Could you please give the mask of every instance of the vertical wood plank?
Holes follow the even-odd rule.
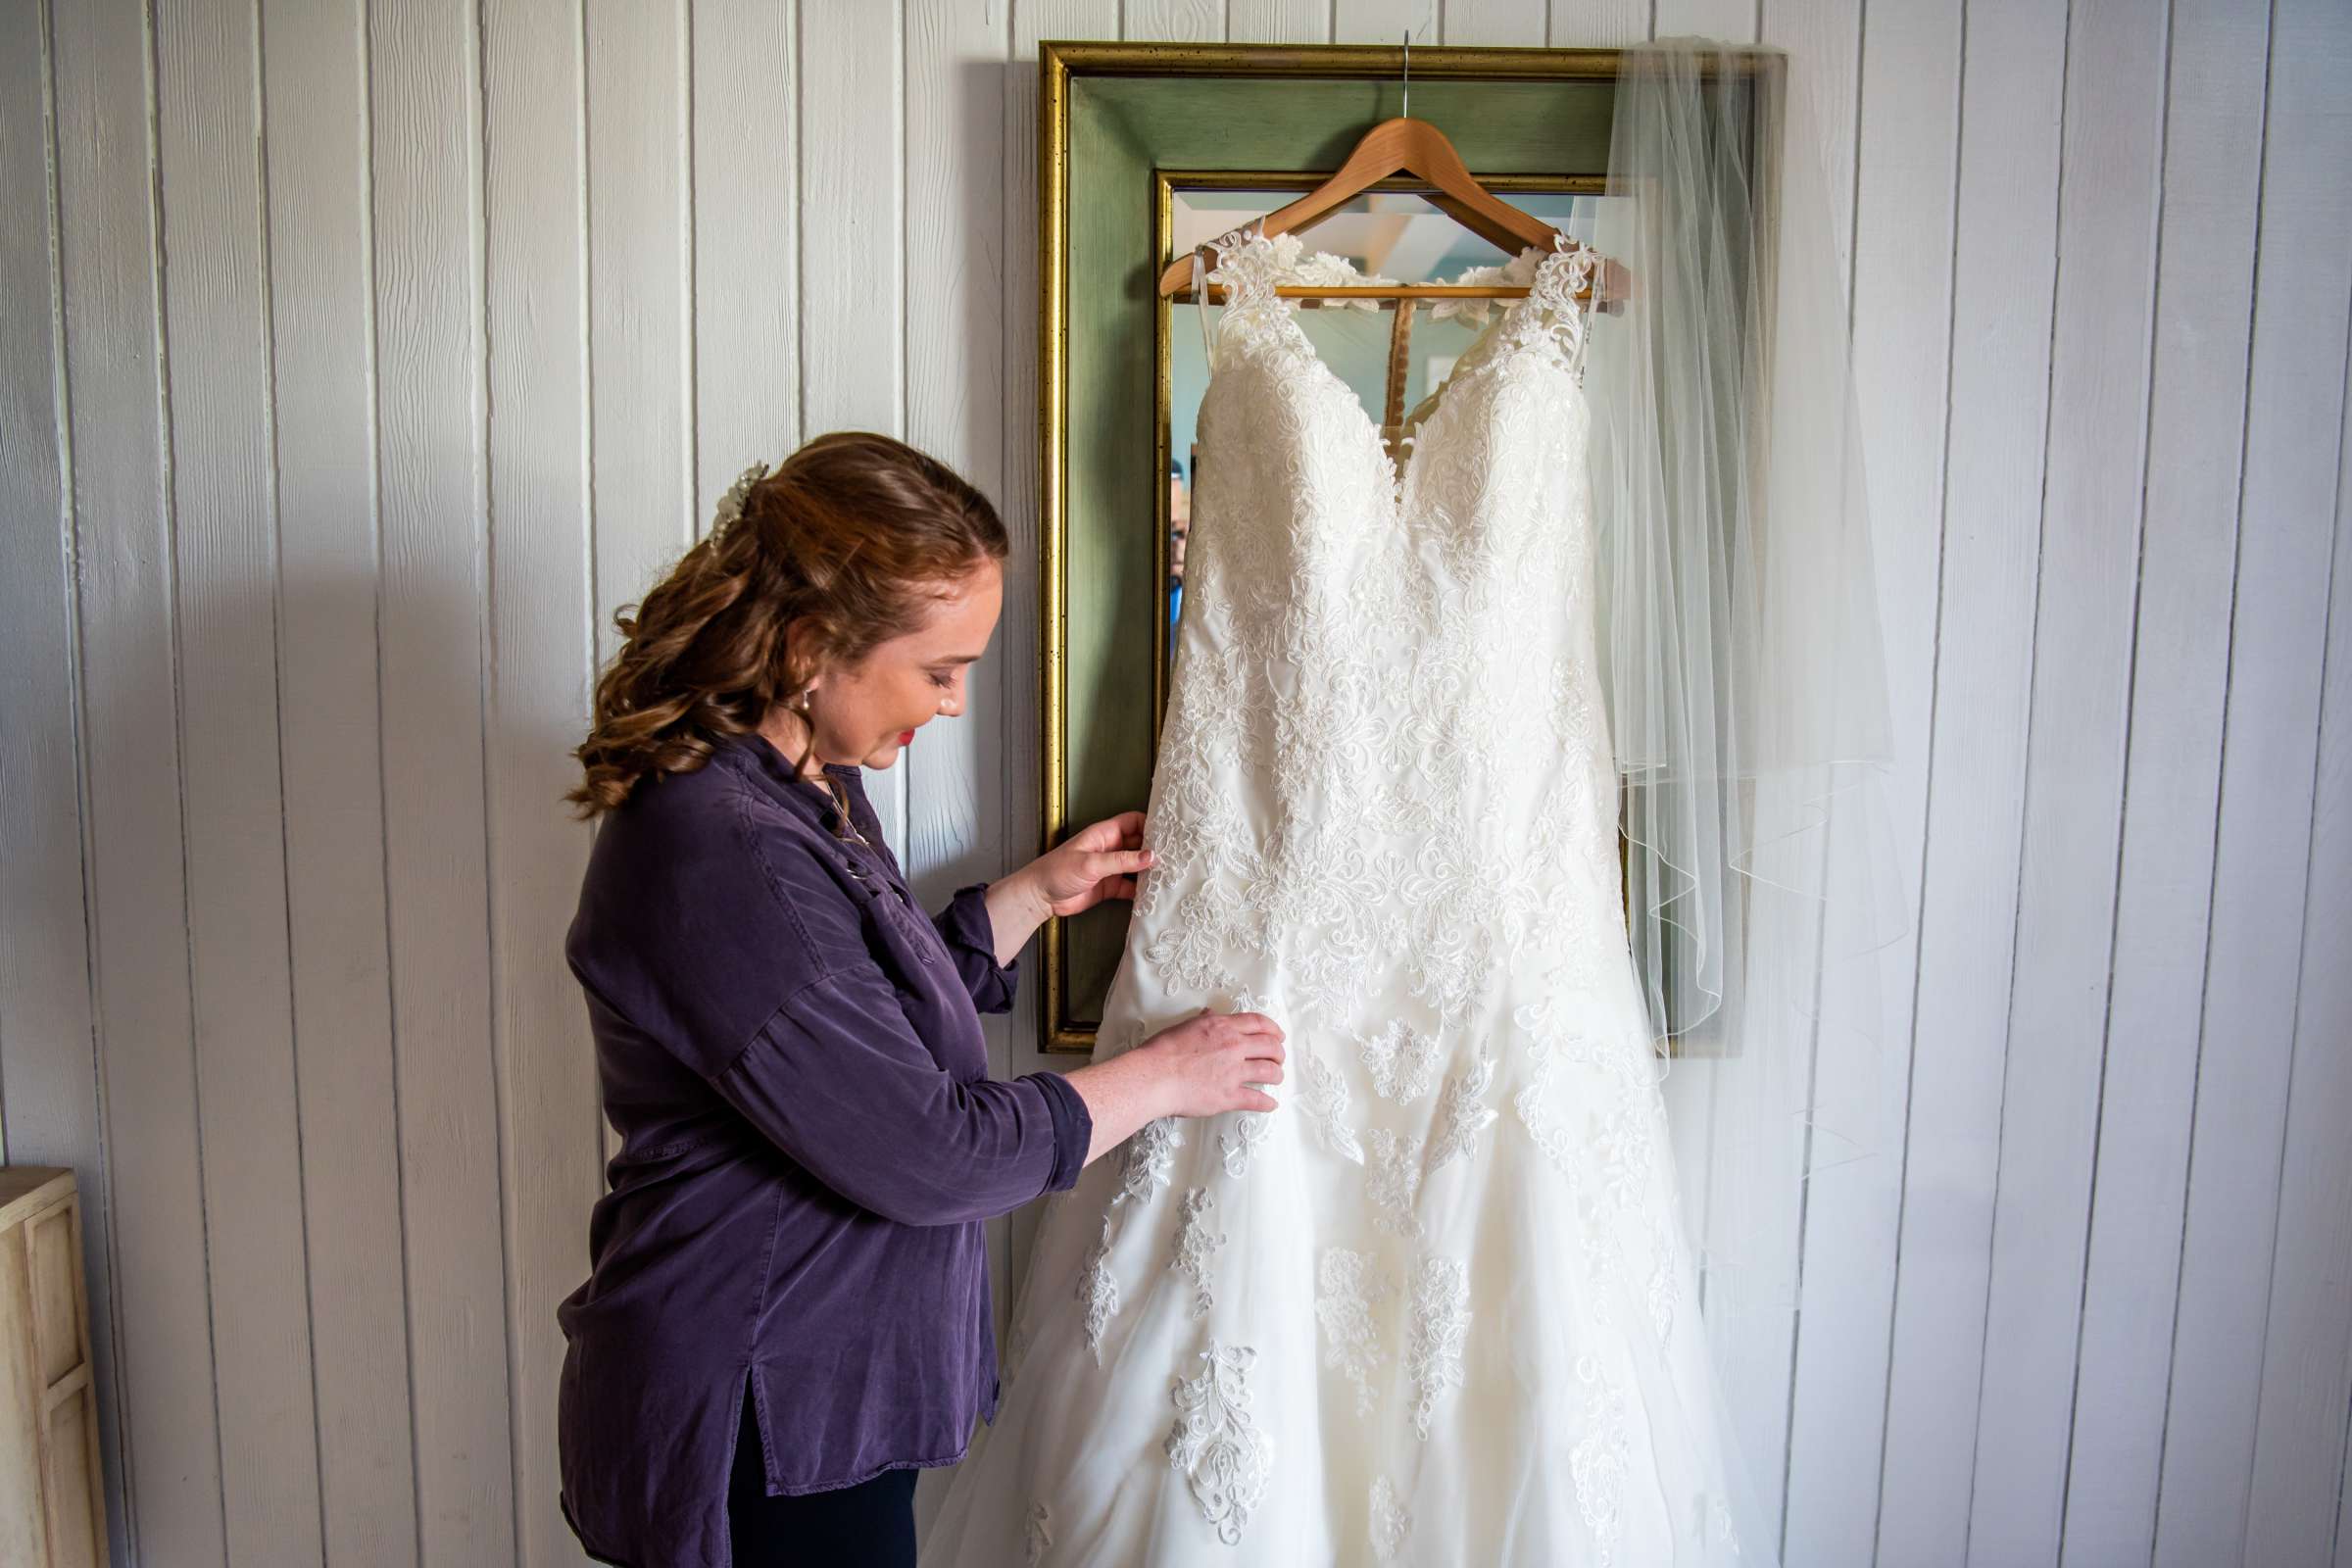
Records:
[[[777,463],[802,441],[798,371],[799,207],[795,13],[768,0],[695,0],[692,16],[692,189],[698,496],[693,515],[697,529],[705,529],[716,498],[753,462]]]
[[[568,755],[586,729],[592,673],[584,634],[594,603],[589,572],[587,126],[595,115],[585,90],[581,9],[565,0],[493,6],[484,25],[486,315],[489,347],[489,620],[492,656],[487,717],[490,932],[501,1104],[516,1562],[537,1565],[585,1561],[561,1512],[556,1418],[564,1346],[553,1307],[586,1277],[589,1211],[602,1189],[599,1088],[579,992],[562,957],[590,836],[561,802],[579,774]],[[660,427],[651,450],[631,450],[628,429],[606,428],[608,458],[644,465],[642,502],[658,511],[664,491]],[[656,354],[643,367],[652,402],[623,422],[655,425],[677,413],[678,390]],[[648,330],[661,341],[660,287],[650,286]],[[650,241],[668,236],[665,225],[648,223]]]
[[[954,467],[1001,506],[1005,498],[1006,426],[1032,423],[1008,415],[1001,396],[1007,348],[1003,198],[1009,32],[1007,7],[960,0],[908,0],[906,7],[906,238],[908,251],[904,328],[911,359],[906,386],[906,440]],[[997,878],[1029,858],[1004,846],[1005,630],[1002,617],[986,658],[967,671],[962,715],[926,724],[898,763],[908,798],[905,865],[924,907],[936,910],[963,883]],[[990,1302],[1000,1341],[1009,1321],[1008,1222],[990,1221]],[[1011,1054],[1005,1014],[982,1017],[993,1076],[1007,1073]],[[944,1494],[947,1471],[926,1476],[916,1506],[925,1526]],[[1006,580],[1022,564],[1006,560]]]
[[[2143,517],[2113,969],[2066,1495],[2064,1551],[2067,1562],[2147,1561],[2153,1545],[2208,931],[2247,367],[2268,29],[2266,13],[2209,0],[2180,0],[2172,16]]]
[[[1545,41],[1552,47],[1623,47],[1653,37],[1651,0],[1549,0]]]
[[[1524,0],[1444,0],[1442,11],[1442,42],[1448,46],[1497,45],[1506,46],[1544,46],[1549,19],[1542,6],[1526,4]]]
[[[802,77],[796,104],[801,151],[801,404],[807,436],[842,429],[865,429],[897,436],[905,434],[906,339],[901,307],[907,258],[905,200],[904,20],[898,5],[809,6],[800,13]],[[865,782],[888,841],[906,845],[906,771],[896,767]]]
[[[909,0],[906,9],[906,254],[921,261],[907,270],[905,338],[921,360],[906,381],[906,439],[954,467],[994,499],[1004,494],[1006,411],[999,395],[1005,352],[1003,236],[999,207],[1004,155],[1004,15],[997,9],[943,0]],[[987,659],[967,672],[967,704],[961,719],[926,724],[900,760],[909,798],[906,857],[910,879],[928,906],[938,907],[959,883],[998,876],[1004,871],[1002,785],[1004,677],[1001,627]],[[1002,1060],[1002,1018],[990,1017],[993,1054]]]
[[[1006,91],[1002,211],[1005,353],[1003,373],[1004,491],[999,508],[1010,541],[998,647],[999,710],[1003,715],[1003,852],[1006,867],[1016,867],[1040,852],[1043,804],[1038,690],[1040,532],[1038,181],[1039,42],[1046,39],[1116,38],[1116,0],[1014,0]],[[1033,940],[1006,1024],[1010,1074],[1071,1067],[1074,1058],[1047,1055],[1038,1050],[1043,976]],[[1014,1298],[1027,1276],[1031,1239],[1043,1205],[1031,1204],[1009,1217],[1002,1263]]]
[[[593,546],[600,667],[618,648],[612,617],[620,608],[637,603],[692,541],[698,529],[686,427],[692,379],[685,323],[692,270],[681,243],[693,233],[687,177],[683,0],[663,0],[660,5],[585,6],[587,189]]]
[[[1997,2],[1970,6],[1964,30],[1944,541],[1910,1107],[1879,1551],[1893,1562],[1960,1562],[1966,1552],[2001,1107],[2004,1034],[2013,966],[2032,646],[2018,628],[2032,624],[2044,466],[2065,14],[2040,5]]]
[[[1309,44],[1329,42],[1331,29],[1331,7],[1327,0],[1230,0],[1226,20],[1226,41]]]
[[[1678,1139],[1678,1178],[1686,1190],[1708,1194],[1697,1235],[1703,1252],[1772,1258],[1773,1276],[1802,1281],[1811,1187],[1800,1183],[1794,1147],[1788,1170],[1761,1169],[1749,1159],[1723,1159],[1702,1144],[1709,1119],[1756,1114],[1740,1107],[1746,1097],[1774,1091],[1731,1060],[1688,1073],[1703,1091],[1712,1079],[1713,1102],[1702,1116],[1697,1095],[1669,1105]],[[1734,1375],[1723,1380],[1722,1393],[1749,1481],[1776,1531],[1786,1531],[1786,1482],[1801,1313],[1748,1299],[1735,1273],[1729,1312],[1708,1286],[1709,1330]],[[1789,47],[1793,55],[1784,157],[1850,168],[1860,13],[1840,0],[1791,0],[1771,13],[1776,34],[1762,40]],[[1816,920],[1753,920],[1745,940],[1761,972],[1816,976],[1803,997],[1751,996],[1748,1026],[1766,1053],[1808,1062],[1823,1086],[1850,1081],[1850,1066],[1834,1042],[1845,1035],[1820,1026],[1822,927]],[[1784,220],[1794,235],[1842,230],[1852,198],[1851,178],[1831,187],[1817,167],[1788,180]],[[1841,323],[1850,310],[1842,270],[1836,275],[1795,280],[1788,297],[1822,299],[1814,309]],[[1759,784],[1759,812],[1771,810],[1770,793],[1789,786],[1768,782]],[[1752,12],[1736,37],[1744,37],[1764,20]],[[1826,265],[1839,270],[1841,244],[1832,243]],[[1786,1032],[1794,1038],[1768,1044],[1764,1032]],[[1815,96],[1843,93],[1834,109]],[[1797,810],[1797,803],[1783,799],[1780,810]],[[1729,16],[1720,24],[1728,31],[1740,24]]]
[[[170,0],[157,11],[159,177],[165,200],[165,315],[181,694],[189,957],[197,1051],[197,1096],[227,1548],[231,1562],[311,1560],[322,1549],[291,1018],[275,657],[275,552],[260,157],[257,10],[248,0]]]
[[[66,500],[61,449],[60,386],[50,179],[49,48],[41,9],[19,7],[0,13],[0,198],[20,219],[0,232],[0,505],[12,525],[0,531],[0,618],[26,646],[50,650],[48,660],[10,659],[0,670],[0,850],[9,873],[0,883],[0,1162],[6,1162],[11,1139],[55,1147],[77,1130],[84,1150],[96,1148],[94,1111],[55,1100],[61,1085],[44,1064],[80,1046],[88,1068],[87,927],[77,852],[80,834]],[[12,1078],[24,1077],[23,1103],[11,1102]]]
[[[1216,42],[1224,39],[1224,0],[1124,0],[1122,7],[1121,36],[1130,41]]]
[[[1416,31],[1416,44],[1434,44],[1438,41],[1433,0],[1333,0],[1333,24],[1332,41],[1340,43],[1367,43],[1398,46],[1408,30]]]
[[[378,434],[379,603],[387,877],[420,1548],[425,1561],[512,1561],[514,1553],[498,1075],[494,1056],[485,855],[483,523],[479,19],[467,4],[370,9]]]
[[[106,1452],[117,1452],[118,1415],[111,1279],[91,990],[90,911],[85,891],[71,497],[68,487],[61,279],[54,263],[60,234],[54,176],[58,156],[46,7],[15,6],[0,12],[0,202],[17,217],[0,239],[0,623],[30,657],[10,657],[0,670],[0,1159],[75,1167],[86,1212],[83,1252],[97,1395]],[[104,1483],[111,1540],[126,1535],[120,1468],[110,1466]]]
[[[1856,212],[1856,170],[1860,154],[1860,107],[1864,8],[1862,0],[1769,0],[1760,6],[1756,41],[1787,51],[1788,97],[1783,158],[1806,160],[1809,176],[1829,205],[1821,220],[1829,225],[1836,244],[1835,259],[1842,270],[1838,283],[1849,302],[1853,270],[1852,242]]]
[[[1924,855],[1943,497],[1961,13],[1957,1],[1871,15],[1855,66],[1858,117],[1850,144],[1826,148],[1828,166],[1857,172],[1848,197],[1838,173],[1825,174],[1833,198],[1851,199],[1854,374],[1862,423],[1893,741],[1893,764],[1885,786],[1890,839],[1905,895],[1917,900]],[[1783,1559],[1794,1563],[1870,1563],[1874,1553],[1894,1280],[1917,932],[1916,913],[1862,983],[1877,986],[1875,1050],[1883,1107],[1880,1144],[1870,1156],[1815,1173],[1808,1186],[1802,1303],[1791,1412]],[[1820,32],[1820,21],[1768,9],[1767,30],[1776,41]],[[1826,123],[1837,96],[1825,81],[1812,94]]]
[[[2155,1555],[2158,1565],[2245,1563],[2249,1495],[2274,1250],[2312,817],[2313,778],[2342,400],[2347,300],[2346,249],[2352,246],[2352,111],[2339,88],[2352,63],[2352,18],[2327,0],[2297,0],[2275,11],[2264,152],[2254,331],[2246,421],[2246,462],[2231,627],[2212,923]]]
[[[114,1226],[118,1366],[124,1419],[117,1454],[130,1494],[124,1557],[151,1544],[189,1564],[225,1564],[188,970],[168,430],[151,122],[153,45],[139,5],[122,1],[52,8],[65,352],[77,575],[87,804],[84,859],[90,900],[107,1188]]]
[[[2343,936],[2352,929],[2352,491],[2345,459],[2352,454],[2352,388],[2348,391],[2338,441],[2338,466],[2308,891],[2280,1197],[2254,1447],[2245,1558],[2250,1563],[2326,1561],[2335,1548],[2339,1493],[2346,1460],[2346,1411],[2352,1409],[2352,1141],[2343,1136],[2352,1106],[2352,972],[2340,961]]]
[[[2016,1564],[2057,1561],[2102,1067],[2129,718],[2132,625],[2140,518],[2166,57],[2165,17],[2142,6],[2082,1],[2072,10],[2067,59],[2049,437],[2040,547],[2015,978],[2009,1006],[1998,1178],[1978,1414],[1970,1561]]]
[[[361,1],[265,0],[262,23],[271,369],[275,390],[279,731],[284,786],[284,856],[321,1510],[325,1561],[413,1561],[417,1554],[416,1475],[412,1461],[410,1346],[391,1012],[378,674],[371,215],[365,173],[370,157],[365,20]]]
[[[1740,42],[1756,39],[1760,24],[1758,0],[1654,0],[1650,36],[1661,38],[1690,35]]]

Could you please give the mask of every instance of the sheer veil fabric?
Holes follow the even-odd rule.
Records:
[[[1229,302],[1215,328],[1176,665],[1148,812],[1159,864],[1143,879],[1096,1052],[1104,1060],[1202,1007],[1264,1010],[1285,1024],[1292,1057],[1278,1111],[1152,1123],[1047,1204],[1007,1337],[1003,1405],[956,1475],[924,1546],[924,1564],[1756,1564],[1777,1560],[1778,1501],[1747,1483],[1741,1454],[1785,1420],[1806,1176],[1874,1150],[1875,1047],[1865,977],[1889,906],[1868,830],[1884,719],[1841,309],[1812,317],[1791,288],[1837,298],[1834,240],[1794,245],[1781,77],[1765,55],[1687,41],[1629,51],[1593,245],[1629,268],[1635,288],[1606,316],[1578,305],[1591,251],[1527,252],[1501,270],[1531,293],[1494,316],[1416,416],[1406,459],[1392,465],[1374,417],[1317,356],[1274,285],[1345,265],[1240,232],[1215,247]]]
[[[1652,1024],[1673,1039],[1667,1082],[1686,1208],[1715,1356],[1748,1454],[1774,1473],[1785,1446],[1810,1183],[1866,1183],[1887,1177],[1886,1043],[1879,964],[1909,920],[1884,795],[1891,752],[1859,415],[1851,368],[1843,246],[1823,172],[1824,139],[1802,56],[1681,37],[1627,50],[1615,97],[1607,191],[1584,236],[1631,271],[1630,296],[1594,321],[1589,382],[1604,685],[1622,795],[1629,942]]]

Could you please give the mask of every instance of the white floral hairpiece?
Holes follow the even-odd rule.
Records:
[[[768,464],[758,463],[745,469],[719,501],[714,512],[711,531],[715,535],[741,518],[751,489],[770,472]]]

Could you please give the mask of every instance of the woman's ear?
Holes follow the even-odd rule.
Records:
[[[800,696],[819,683],[823,674],[821,662],[808,659],[808,654],[815,629],[809,616],[800,615],[787,622],[782,630],[777,654],[783,669],[793,676],[786,694],[787,703],[797,706]]]

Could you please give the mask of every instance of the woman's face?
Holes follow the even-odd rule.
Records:
[[[1001,612],[1004,579],[999,564],[990,560],[960,580],[947,596],[931,602],[923,621],[912,631],[881,643],[857,663],[820,672],[809,704],[817,760],[880,769],[891,766],[918,729],[936,717],[959,715],[964,709],[966,668],[982,656]]]

